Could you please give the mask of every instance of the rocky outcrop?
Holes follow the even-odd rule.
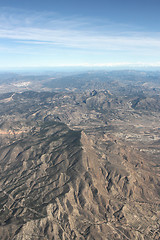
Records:
[[[82,239],[94,240],[147,239],[159,239],[160,209],[159,195],[160,191],[159,160],[159,131],[158,112],[146,115],[142,111],[134,110],[128,100],[115,97],[105,91],[83,93],[38,93],[30,92],[11,94],[2,97],[0,107],[1,112],[0,125],[0,239],[5,240],[12,239],[16,240],[43,239],[51,240]],[[10,101],[4,101],[11,97]]]

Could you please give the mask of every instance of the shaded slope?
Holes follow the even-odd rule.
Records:
[[[29,92],[6,95],[1,101],[0,148],[0,239],[15,239],[20,240],[31,239],[54,239],[58,240],[75,239],[104,239],[108,240],[133,239],[159,239],[160,211],[159,192],[160,194],[159,137],[158,112],[149,113],[147,117],[140,112],[133,111],[131,103],[124,99],[120,101],[106,91],[101,92],[95,91],[80,94],[70,93],[61,93],[57,94],[51,93],[37,93]],[[73,131],[64,124],[52,120],[63,121],[75,129],[77,127],[82,131]],[[12,97],[11,101],[4,101]]]
[[[46,207],[49,203],[54,202],[56,197],[62,196],[69,191],[69,182],[74,180],[76,176],[72,171],[74,164],[77,168],[81,158],[80,132],[75,132],[67,128],[64,124],[53,122],[48,122],[41,125],[31,133],[30,132],[23,138],[15,137],[14,142],[11,144],[6,146],[4,145],[1,149],[1,171],[0,178],[1,190],[0,194],[1,212],[0,220],[2,225],[6,226],[1,233],[1,237],[7,235],[4,239],[8,239],[6,229],[15,224],[20,227],[23,224],[33,219],[37,219],[46,216]]]
[[[0,235],[1,239],[15,239],[19,240],[30,239],[104,239],[158,239],[158,197],[155,187],[158,183],[155,175],[154,179],[147,168],[147,163],[140,167],[138,173],[135,167],[137,159],[143,162],[143,156],[120,142],[116,143],[112,137],[105,138],[99,136],[97,144],[92,137],[83,132],[72,131],[66,125],[52,121],[41,124],[35,128],[33,132],[28,132],[24,138],[16,136],[12,144],[1,147],[1,173],[0,181],[1,185],[0,194],[1,211],[0,224]]]

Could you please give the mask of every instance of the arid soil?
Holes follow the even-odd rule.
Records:
[[[160,130],[159,126],[160,112],[157,103],[155,108],[150,107],[151,98],[144,103],[139,100],[135,106],[135,96],[130,98],[114,97],[111,92],[106,90],[77,93],[68,93],[27,92],[11,94],[1,98],[0,108],[1,112],[0,131],[0,240],[27,240],[31,239],[64,240],[79,239],[96,240],[120,240],[124,239],[143,240],[160,239],[160,165],[159,161],[160,153]]]

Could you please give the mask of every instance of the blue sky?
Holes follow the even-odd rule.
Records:
[[[64,66],[140,66],[148,65],[151,66],[160,66],[160,13],[159,15],[160,4],[160,0],[137,0],[133,1],[129,0],[88,0],[84,1],[62,0],[57,1],[51,0],[38,1],[36,0],[29,1],[15,0],[6,0],[0,2],[0,69],[19,67],[41,67]]]

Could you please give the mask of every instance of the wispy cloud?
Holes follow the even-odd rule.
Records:
[[[75,63],[69,64],[71,63],[67,64],[68,63],[62,64],[58,64],[54,65],[55,68],[56,67],[101,67],[99,68],[104,67],[124,67],[122,66],[127,67],[160,67],[160,62],[150,63],[152,62],[147,63],[147,64],[144,62],[118,62],[114,63],[116,62],[104,63],[99,63],[93,64],[84,62],[80,64],[73,64]],[[49,67],[53,67],[54,66],[53,65],[49,65]]]
[[[100,33],[94,33],[88,30],[87,32],[82,30],[72,30],[63,28],[59,29],[48,29],[33,27],[27,28],[29,27],[14,27],[10,26],[10,28],[6,29],[0,29],[0,39],[11,39],[17,41],[21,40],[25,44],[40,44],[45,45],[43,44],[50,45],[55,44],[67,47],[78,48],[94,49],[106,51],[107,50],[134,50],[151,49],[149,48],[160,50],[160,37],[158,36],[150,37],[152,36],[143,36],[143,34],[139,34],[139,36],[134,36],[134,34],[130,33],[130,36],[125,36],[113,35],[110,33],[106,34]]]
[[[79,48],[86,48],[88,49],[93,48],[104,50],[120,50],[140,48],[158,48],[160,51],[160,33],[151,37],[149,33],[122,31],[118,31],[119,26],[116,24],[116,29],[110,30],[105,29],[105,31],[99,31],[99,26],[97,25],[93,28],[92,24],[90,24],[88,19],[78,19],[74,18],[66,19],[62,19],[58,18],[58,16],[45,13],[42,14],[38,13],[33,13],[28,16],[28,13],[19,11],[17,15],[17,11],[8,11],[6,10],[0,14],[0,39],[6,39],[19,40],[24,41],[24,44],[52,44],[56,44],[68,47]],[[103,23],[103,30],[105,27],[105,23]],[[106,28],[109,28],[107,24]],[[102,24],[100,27],[102,28]]]
[[[151,33],[145,32],[139,29],[133,29],[129,30],[129,26],[110,22],[109,21],[103,22],[101,20],[89,19],[75,16],[64,18],[55,13],[42,12],[44,13],[34,12],[31,13],[19,10],[3,8],[0,12],[0,42],[1,46],[0,51],[6,48],[10,49],[13,48],[14,52],[23,50],[25,52],[29,51],[32,55],[35,50],[35,45],[42,49],[45,47],[52,52],[56,49],[67,49],[98,52],[106,53],[109,52],[123,52],[125,55],[130,53],[135,54],[151,55],[157,57],[160,55],[160,33]],[[11,42],[9,47],[5,42],[6,40]]]

